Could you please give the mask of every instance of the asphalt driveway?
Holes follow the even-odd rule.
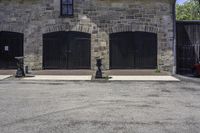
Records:
[[[200,129],[200,80],[192,81],[185,79],[180,82],[52,82],[42,82],[38,81],[33,82],[13,81],[0,81],[0,133],[95,133],[175,133],[199,133]]]

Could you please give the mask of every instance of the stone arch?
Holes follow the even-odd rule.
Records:
[[[42,29],[42,34],[48,33],[50,32],[65,31],[74,31],[87,33],[91,34],[92,32],[92,27],[91,27],[84,25],[79,25],[71,26],[68,24],[61,24],[59,25],[54,25],[46,26],[46,27]]]
[[[1,25],[0,26],[0,31],[7,31],[11,32],[24,33],[24,28],[21,27],[23,26],[20,26],[12,24],[3,24]]]
[[[142,25],[118,25],[116,26],[115,26],[109,29],[109,33],[125,32],[132,31],[132,32],[136,31],[140,31],[153,33],[157,33],[159,32],[158,28],[154,26]]]

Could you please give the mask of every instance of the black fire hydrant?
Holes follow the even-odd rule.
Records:
[[[95,61],[97,61],[96,65],[98,69],[97,69],[95,77],[96,79],[103,78],[102,73],[101,67],[102,65],[102,59],[98,59]]]
[[[17,61],[17,69],[15,77],[20,78],[21,77],[25,77],[24,66],[24,62],[23,64],[24,60],[24,57],[15,57],[15,58]]]

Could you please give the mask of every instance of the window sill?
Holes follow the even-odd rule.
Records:
[[[59,18],[74,18],[74,15],[60,15]]]

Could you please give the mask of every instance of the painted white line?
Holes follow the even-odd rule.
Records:
[[[79,80],[77,81],[81,80],[85,80],[84,81],[93,79],[92,78],[92,76],[90,75],[85,75],[87,76],[83,75],[85,76],[81,75],[74,75],[76,76],[72,75],[74,76],[70,75],[65,76],[63,75],[37,75],[33,77],[26,77],[22,79],[27,80]]]
[[[13,75],[0,75],[0,80],[1,80],[11,77]]]
[[[109,79],[109,80],[114,81],[121,81],[119,80],[124,81],[180,81],[180,80],[172,76],[109,76],[113,78]]]

